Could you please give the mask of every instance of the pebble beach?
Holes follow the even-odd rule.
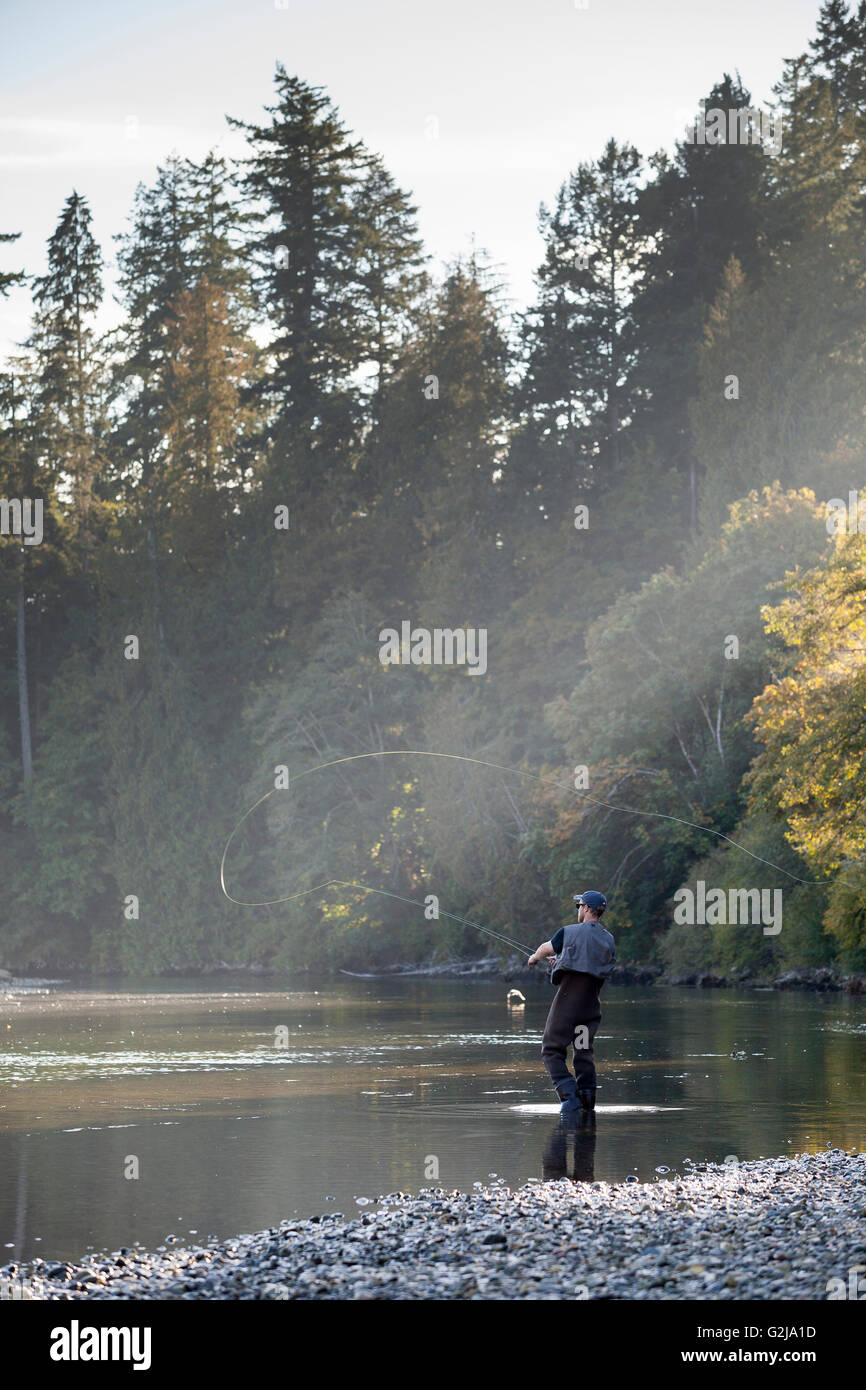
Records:
[[[162,1250],[123,1249],[75,1263],[37,1261],[2,1268],[3,1296],[47,1300],[703,1300],[819,1300],[866,1295],[866,1235],[866,1154],[830,1149],[817,1153],[720,1165],[696,1165],[688,1174],[646,1183],[533,1182],[512,1190],[497,1182],[465,1192],[425,1189],[416,1194],[384,1193],[368,1210],[346,1217],[338,1213],[285,1222],[261,1232],[195,1246],[167,1243]]]

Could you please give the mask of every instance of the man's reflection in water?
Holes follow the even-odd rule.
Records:
[[[596,1118],[594,1112],[584,1112],[577,1124],[563,1125],[558,1122],[549,1136],[542,1156],[542,1177],[546,1182],[570,1177],[575,1182],[594,1182],[594,1164],[596,1140]],[[568,1173],[568,1150],[569,1140],[573,1140],[573,1172]]]

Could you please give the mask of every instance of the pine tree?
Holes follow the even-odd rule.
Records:
[[[120,384],[125,400],[114,443],[120,466],[119,486],[126,499],[127,546],[141,557],[147,577],[149,618],[161,652],[168,642],[166,625],[176,609],[176,596],[217,562],[237,497],[247,485],[250,459],[246,439],[252,411],[247,399],[255,371],[255,349],[249,334],[252,305],[243,241],[245,217],[230,186],[225,162],[210,154],[200,167],[174,158],[159,170],[153,188],[138,187],[131,228],[120,240],[120,286],[129,315],[118,342]]]
[[[866,35],[866,8],[861,4],[853,14],[845,0],[823,0],[816,26],[816,37],[809,42],[811,56],[807,64],[811,76],[825,79],[831,91],[838,119],[842,119],[852,110],[866,115],[866,71],[864,67],[864,39]]]
[[[641,194],[641,224],[645,249],[641,283],[633,308],[636,325],[637,365],[633,384],[641,400],[632,446],[641,454],[650,449],[683,477],[685,505],[682,521],[694,532],[697,524],[698,482],[687,405],[696,383],[696,356],[709,310],[718,292],[730,257],[736,258],[747,278],[758,277],[762,263],[763,200],[771,154],[754,144],[729,143],[711,144],[689,139],[678,141],[673,159],[660,153],[650,160],[654,175]],[[738,79],[726,75],[706,96],[706,110],[738,111],[751,108],[751,96]]]
[[[74,190],[67,200],[56,229],[48,244],[48,272],[34,281],[35,318],[30,343],[40,379],[37,407],[46,457],[60,484],[68,487],[77,531],[88,526],[102,463],[102,442],[105,431],[105,371],[93,323],[103,297],[101,250],[92,235],[90,209],[85,199]]]
[[[118,378],[124,397],[123,415],[116,442],[135,472],[136,487],[159,491],[161,457],[164,452],[164,411],[173,387],[173,364],[167,340],[177,298],[194,283],[189,254],[192,200],[187,167],[174,157],[158,170],[153,187],[138,186],[129,231],[118,236],[119,284],[128,319],[120,334]]]
[[[273,404],[277,435],[288,435],[296,445],[328,432],[326,426],[336,424],[337,434],[352,427],[347,415],[344,388],[349,376],[367,358],[355,271],[358,234],[351,213],[351,198],[361,177],[363,158],[362,143],[351,140],[326,93],[291,76],[278,64],[275,79],[277,104],[265,108],[271,123],[255,125],[231,118],[229,124],[245,133],[253,153],[243,162],[242,187],[260,216],[261,232],[257,247],[260,294],[275,333],[269,347],[270,369],[259,387]],[[309,473],[305,485],[313,487],[313,473]]]
[[[11,289],[24,282],[25,276],[23,271],[17,272],[0,272],[0,298],[6,296]],[[15,242],[20,237],[20,233],[0,233],[0,244]]]
[[[489,584],[491,564],[501,573],[498,531],[496,474],[503,464],[509,350],[503,329],[500,293],[492,272],[480,255],[453,264],[431,294],[383,392],[381,424],[369,437],[361,470],[365,485],[364,506],[374,526],[366,544],[380,555],[369,554],[364,568],[393,595],[420,586],[430,604],[461,614]]]
[[[257,370],[257,352],[250,333],[253,308],[250,278],[244,259],[243,235],[247,221],[233,194],[225,161],[210,153],[201,166],[186,163],[189,231],[185,255],[185,287],[176,294],[165,327],[166,354],[170,365],[164,415],[165,450],[164,475],[170,491],[171,518],[164,518],[165,544],[199,570],[218,561],[230,510],[244,491],[246,470],[251,461],[247,445],[257,415],[250,397]]]
[[[607,469],[617,473],[622,465],[621,433],[632,411],[633,327],[630,306],[642,248],[638,209],[638,181],[642,162],[635,148],[611,140],[596,163],[580,165],[560,189],[554,211],[541,208],[540,223],[547,251],[538,275],[539,297],[522,326],[525,369],[516,397],[525,425],[511,461],[511,473],[525,495],[534,495],[542,506],[549,506],[567,480],[603,477]]]
[[[782,106],[785,133],[781,155],[773,161],[771,241],[776,255],[783,260],[795,244],[810,242],[813,255],[822,256],[831,250],[841,269],[847,261],[851,289],[855,294],[866,267],[863,250],[866,217],[866,7],[862,3],[853,15],[837,0],[828,0],[820,14],[817,37],[810,45],[812,53],[789,61],[774,91]]]
[[[375,368],[374,413],[378,407],[387,376],[392,372],[401,346],[408,334],[419,298],[426,288],[426,277],[420,270],[424,257],[416,222],[416,209],[395,182],[378,156],[370,155],[362,179],[353,192],[352,215],[359,229],[355,277],[363,292],[363,311],[366,321],[364,336],[369,344],[369,356]]]
[[[230,124],[246,134],[252,153],[243,163],[242,186],[259,218],[260,232],[257,247],[259,293],[274,334],[267,350],[268,368],[257,387],[272,411],[269,435],[275,480],[300,501],[330,488],[334,509],[349,509],[358,441],[370,412],[358,379],[373,374],[373,414],[419,289],[421,254],[413,207],[377,158],[351,137],[326,93],[291,76],[278,64],[275,79],[277,101],[266,109],[271,123],[254,125],[231,119]]]

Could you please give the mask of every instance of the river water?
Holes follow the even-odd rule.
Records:
[[[724,1162],[833,1147],[866,1149],[866,1003],[837,995],[607,986],[596,1047],[599,1082],[597,1122],[564,1140],[549,1105],[554,1098],[540,1063],[540,1037],[552,992],[546,983],[528,989],[525,1008],[509,1012],[502,982],[414,978],[367,980],[348,978],[313,989],[281,984],[185,981],[81,990],[64,987],[0,995],[0,1265],[37,1255],[59,1259],[132,1245],[195,1242],[263,1229],[289,1217],[331,1212],[356,1215],[383,1194],[429,1187],[471,1189],[473,1182],[518,1184],[566,1175],[585,1180],[664,1180],[702,1161]]]

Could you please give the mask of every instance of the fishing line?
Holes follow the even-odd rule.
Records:
[[[533,949],[483,925],[437,907],[436,911],[437,919],[444,916],[461,923],[475,928],[511,947],[530,955]],[[390,897],[410,905],[426,908],[428,904],[413,900],[391,892],[352,882],[332,879],[319,887],[334,885],[351,887],[364,891]],[[317,890],[311,889],[304,892],[312,892]]]
[[[467,756],[426,750],[382,750],[377,752],[352,755],[324,762],[290,778],[290,784],[321,770],[371,758],[395,756],[420,756],[457,761],[485,767],[523,777],[566,791],[578,791],[592,804],[634,815],[669,820],[717,837],[752,858],[798,883],[806,885],[821,885],[825,880],[805,880],[748,849],[721,832],[674,815],[614,804],[592,796],[583,790],[531,772]],[[306,890],[269,900],[247,901],[234,898],[227,889],[225,877],[226,860],[233,840],[245,822],[264,802],[283,788],[273,788],[255,802],[238,821],[225,843],[220,866],[220,884],[224,896],[235,905],[246,907],[268,907],[295,900],[331,886],[343,886],[392,898],[410,905],[426,908],[427,904],[384,890],[357,883],[332,878]],[[531,949],[505,935],[469,919],[437,909],[438,914],[476,929],[516,949],[531,954]]]

